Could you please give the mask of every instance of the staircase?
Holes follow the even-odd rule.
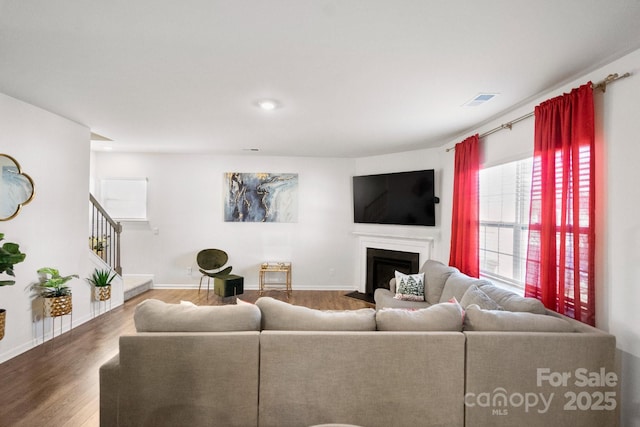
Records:
[[[124,302],[146,291],[151,289],[153,286],[153,275],[147,274],[128,274],[123,276],[124,284]]]
[[[111,218],[106,211],[94,197],[90,193],[91,223],[91,227],[89,241],[89,246],[95,256],[99,258],[98,262],[115,271],[119,275],[119,279],[123,281],[124,297],[124,301],[150,289],[153,287],[153,275],[147,274],[123,274],[120,259],[120,237],[122,230],[122,225]]]
[[[119,275],[122,275],[122,268],[120,262],[120,235],[122,231],[122,227],[120,223],[113,220],[95,198],[90,194],[91,211],[91,216],[89,244],[90,249],[112,269]]]

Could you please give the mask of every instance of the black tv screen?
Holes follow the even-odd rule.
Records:
[[[361,176],[353,176],[354,223],[362,223],[435,226],[435,204],[439,201],[434,192],[434,170],[423,170],[417,171]]]

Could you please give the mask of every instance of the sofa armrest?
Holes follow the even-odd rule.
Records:
[[[100,426],[105,427],[117,426],[118,402],[118,396],[120,383],[119,362],[119,354],[117,354],[106,362],[99,368],[100,406],[99,412],[100,422]]]
[[[395,294],[396,290],[396,281],[395,277],[393,278],[391,278],[389,282],[389,290],[390,292]]]

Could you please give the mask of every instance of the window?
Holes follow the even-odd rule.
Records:
[[[524,287],[526,268],[527,245],[532,168],[532,158],[530,158],[479,170],[480,188],[480,210],[479,214],[480,240],[480,271],[482,275],[520,287]]]
[[[105,209],[113,219],[128,220],[147,220],[147,178],[134,178],[130,179],[116,178],[108,178],[102,180],[101,187],[101,202]]]
[[[593,280],[592,270],[593,265],[589,257],[589,249],[593,244],[592,237],[593,229],[591,213],[593,195],[591,187],[592,183],[591,146],[581,146],[577,152],[571,152],[572,157],[556,149],[555,156],[555,221],[545,221],[543,217],[542,202],[543,180],[540,163],[540,157],[536,157],[536,173],[533,177],[534,190],[532,195],[533,207],[530,227],[531,231],[531,245],[533,252],[542,255],[529,260],[530,275],[529,282],[537,283],[545,261],[554,269],[558,287],[565,291],[558,294],[559,307],[558,312],[588,323],[593,311],[589,301],[594,298],[591,284]],[[555,225],[555,259],[543,256],[548,254],[541,254],[541,239],[544,222]],[[541,292],[539,287],[534,287],[535,297],[540,297]],[[576,300],[582,312],[576,316]],[[571,159],[568,164],[563,160],[567,158]]]

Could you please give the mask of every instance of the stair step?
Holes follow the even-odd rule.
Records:
[[[124,300],[126,301],[136,296],[153,288],[153,275],[147,274],[135,274],[131,275],[124,275],[123,279],[124,281]]]

